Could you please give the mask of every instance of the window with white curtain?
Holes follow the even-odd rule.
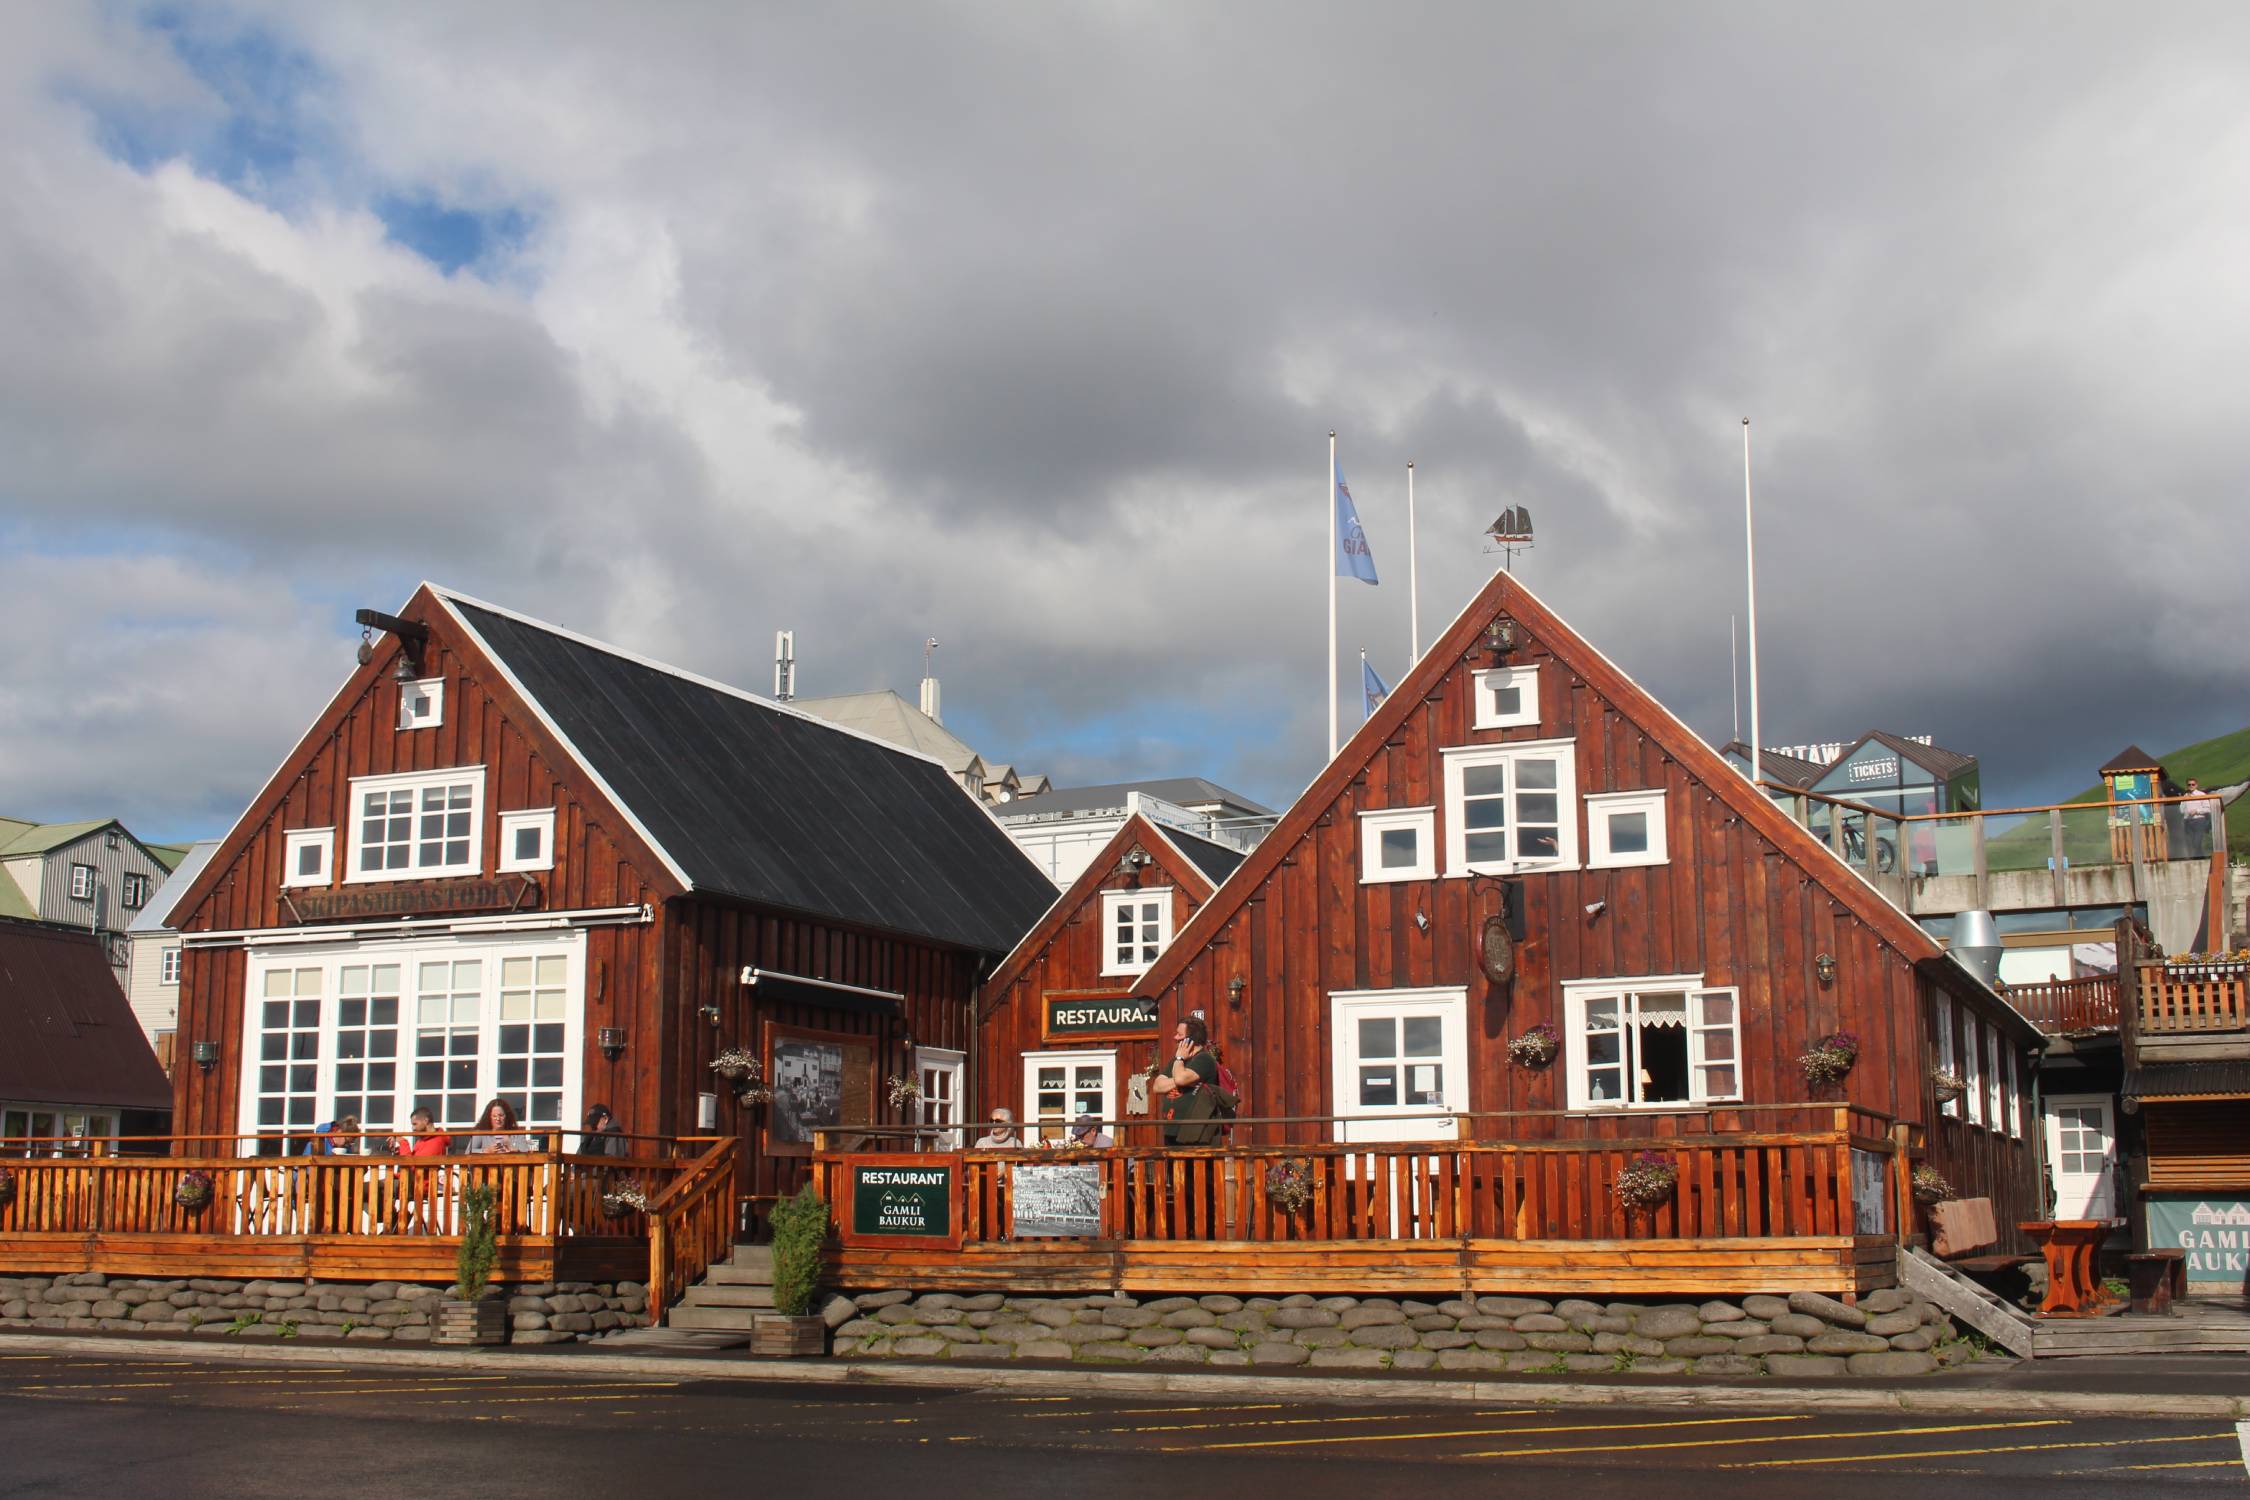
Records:
[[[1698,975],[1565,984],[1564,1062],[1568,1105],[1574,1109],[1627,1108],[1731,1101],[1741,1099],[1739,991],[1734,988],[1705,988]]]

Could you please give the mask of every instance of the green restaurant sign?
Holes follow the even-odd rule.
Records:
[[[2194,1282],[2223,1282],[2239,1288],[2250,1284],[2250,1201],[2237,1198],[2144,1199],[2150,1249],[2181,1249],[2187,1251],[2187,1281]]]
[[[1045,997],[1045,1036],[1049,1039],[1101,1036],[1112,1037],[1155,1037],[1158,1026],[1157,1008],[1154,999],[1115,994],[1050,994]]]
[[[961,1234],[959,1221],[960,1165],[957,1157],[921,1154],[848,1157],[850,1191],[849,1215],[844,1237],[852,1242],[940,1244],[957,1248]]]

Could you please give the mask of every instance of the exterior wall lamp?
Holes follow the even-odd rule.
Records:
[[[208,1073],[219,1061],[220,1053],[218,1044],[212,1041],[200,1040],[193,1043],[191,1049],[191,1059],[203,1072]]]
[[[1228,982],[1227,989],[1230,1009],[1240,1009],[1247,986],[1246,980],[1237,975]]]
[[[615,1062],[626,1049],[626,1035],[623,1029],[618,1027],[600,1027],[597,1033],[597,1044],[606,1060]]]
[[[1831,954],[1824,952],[1817,955],[1814,960],[1814,966],[1820,983],[1825,987],[1833,984],[1839,966],[1837,959]]]
[[[722,1014],[719,1006],[714,1003],[698,1007],[698,1015],[715,1029],[721,1024]]]

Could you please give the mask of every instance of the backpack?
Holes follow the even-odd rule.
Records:
[[[1219,1118],[1232,1119],[1238,1114],[1240,1106],[1239,1082],[1235,1074],[1223,1061],[1219,1061],[1217,1067],[1217,1077],[1212,1089],[1216,1109],[1215,1113]]]

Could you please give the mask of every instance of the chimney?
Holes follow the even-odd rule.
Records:
[[[794,635],[792,630],[780,630],[776,635],[774,674],[774,699],[785,704],[794,698],[795,674]]]
[[[942,722],[940,707],[940,685],[933,672],[934,653],[941,643],[933,637],[926,640],[925,647],[924,673],[920,685],[919,709],[934,722]]]

